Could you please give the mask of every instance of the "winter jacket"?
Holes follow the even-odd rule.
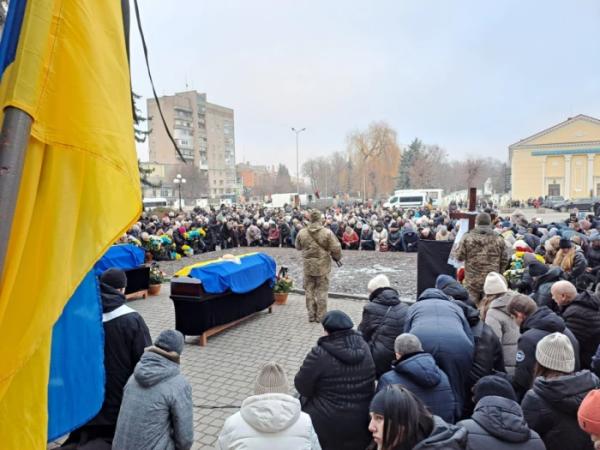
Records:
[[[587,261],[584,254],[582,250],[578,248],[575,253],[575,258],[574,256],[573,265],[571,271],[567,273],[567,279],[575,284],[578,277],[584,273],[587,266]]]
[[[482,321],[478,310],[460,301],[454,301],[462,310],[471,328],[475,344],[472,367],[469,376],[469,380],[467,386],[467,392],[470,392],[470,388],[483,376],[490,375],[495,371],[500,372],[505,372],[504,362],[501,343],[499,339],[491,328]]]
[[[256,450],[271,449],[308,450],[320,450],[321,448],[310,418],[306,413],[302,412],[299,400],[287,394],[269,393],[249,397],[243,401],[240,411],[231,416],[226,420],[216,445],[216,450]]]
[[[455,395],[457,408],[457,416],[461,414],[464,401],[465,388],[473,362],[474,342],[470,327],[460,307],[453,302],[451,298],[438,289],[426,289],[419,297],[416,303],[410,307],[405,324],[405,332],[416,335],[422,343],[423,350],[433,356],[439,366],[447,375]]]
[[[589,435],[580,429],[577,419],[577,411],[586,394],[591,390],[596,389],[600,386],[600,380],[588,370],[575,373],[550,379],[538,377],[535,381],[532,389],[528,391],[522,403],[523,413],[530,427],[540,435],[546,446],[547,450],[592,450],[593,448]]]
[[[125,388],[123,402],[119,415],[113,446],[113,450],[134,450],[145,449],[168,450],[190,449],[193,443],[193,415],[192,392],[190,385],[180,373],[179,364],[168,358],[178,355],[174,352],[170,353],[156,347],[151,347],[144,354],[135,369]]]
[[[304,276],[325,276],[329,274],[331,270],[331,259],[341,260],[341,246],[338,240],[331,230],[324,227],[319,223],[311,223],[308,227],[300,230],[296,238],[295,243],[296,249],[301,250],[304,263]]]
[[[533,292],[531,296],[536,302],[538,306],[546,306],[553,310],[557,309],[555,303],[552,299],[551,290],[551,286],[557,281],[566,279],[565,273],[559,267],[552,267],[548,272],[535,280],[533,286]]]
[[[359,242],[359,238],[356,232],[354,231],[350,234],[343,232],[342,242],[347,246],[354,244],[356,244]]]
[[[571,303],[561,308],[559,313],[568,328],[575,336],[580,346],[580,356],[581,368],[586,369],[590,369],[592,358],[600,342],[600,300],[595,294],[590,291],[584,291],[577,296]]]
[[[256,225],[252,224],[253,225],[250,225],[246,231],[246,237],[248,245],[250,245],[255,242],[260,242],[262,237],[262,235],[261,231]]]
[[[389,370],[391,366],[391,362],[395,359],[394,342],[397,336],[403,333],[405,320],[409,307],[400,301],[397,291],[387,287],[375,290],[369,297],[370,302],[364,306],[362,320],[358,327],[358,329],[369,346],[375,363],[377,377]]]
[[[545,450],[545,446],[539,435],[530,429],[523,416],[522,410],[518,403],[506,398],[495,396],[486,396],[479,401],[471,418],[457,423],[457,426],[463,426],[468,432],[468,441],[467,450],[480,450],[484,449],[495,450]]]
[[[368,346],[359,333],[351,329],[331,333],[320,338],[308,354],[295,378],[295,387],[301,396],[302,410],[310,415],[321,445],[324,450],[363,450],[368,444],[370,440],[368,429],[370,401],[374,393],[375,383],[375,366]]]
[[[519,398],[522,398],[526,391],[530,388],[533,381],[533,376],[535,364],[535,351],[537,344],[541,339],[550,334],[556,332],[560,332],[566,335],[570,339],[574,349],[576,361],[575,370],[578,370],[580,366],[579,359],[579,346],[577,340],[569,329],[565,325],[563,319],[546,307],[540,307],[524,321],[520,328],[521,334],[518,341],[518,348],[516,356],[516,362],[515,373],[513,379],[513,386]]]
[[[123,394],[123,389],[132,374],[146,347],[151,345],[151,337],[147,326],[141,315],[126,305],[126,300],[123,294],[107,284],[100,283],[103,312],[104,346],[105,388],[104,402],[99,414],[86,425],[116,425]]]
[[[508,374],[513,375],[515,370],[516,362],[517,345],[520,334],[519,327],[511,317],[507,310],[507,306],[514,293],[510,292],[500,297],[493,300],[490,304],[486,315],[485,322],[494,332],[500,340],[502,348],[505,367]]]
[[[464,428],[449,424],[439,417],[437,416],[433,416],[434,422],[434,427],[430,435],[413,447],[413,450],[463,450],[467,448],[467,432]]]
[[[456,419],[456,406],[455,397],[447,376],[437,365],[433,357],[429,353],[419,352],[401,356],[403,357],[399,360],[393,362],[391,370],[381,376],[377,386],[377,391],[384,389],[387,385],[401,385],[409,390],[423,402],[431,413],[439,416],[449,423],[454,423]]]
[[[475,303],[470,299],[467,289],[462,286],[458,281],[453,279],[449,282],[438,287],[447,295],[453,298],[453,299],[461,301],[466,304],[472,307],[476,307]]]
[[[592,244],[588,249],[587,256],[588,266],[592,268],[595,268],[600,267],[600,248],[594,248]]]
[[[373,232],[373,241],[375,242],[376,250],[379,250],[381,243],[383,243],[387,244],[388,238],[388,232],[384,227],[381,231],[377,231],[377,229],[376,228]]]

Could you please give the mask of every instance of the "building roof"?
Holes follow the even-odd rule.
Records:
[[[517,142],[509,146],[509,149],[520,146],[526,145],[532,141],[550,133],[571,123],[575,121],[580,120],[587,121],[600,126],[600,120],[590,116],[582,114],[579,115],[571,117],[564,121],[560,123],[539,132],[535,134],[520,140]]]

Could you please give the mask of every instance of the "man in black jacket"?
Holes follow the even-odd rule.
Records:
[[[513,379],[513,385],[520,400],[532,386],[534,375],[536,346],[540,340],[551,333],[558,332],[565,334],[572,343],[576,356],[575,370],[579,370],[579,344],[572,332],[566,327],[562,318],[545,306],[538,307],[534,300],[521,294],[512,298],[507,305],[508,312],[520,327],[521,335],[518,342],[515,373]]]
[[[556,304],[552,301],[551,288],[554,283],[561,280],[564,280],[566,277],[563,271],[558,267],[549,268],[548,266],[538,261],[534,261],[528,265],[528,271],[533,281],[532,292],[531,297],[534,299],[538,306],[546,306],[553,310],[556,310]]]
[[[390,282],[387,276],[379,274],[368,282],[369,302],[364,306],[362,320],[358,327],[358,331],[362,333],[363,337],[369,346],[375,363],[377,379],[391,368],[391,362],[395,359],[394,344],[396,337],[403,333],[405,320],[409,307],[400,301],[398,292],[390,286]]]
[[[595,294],[590,291],[584,291],[578,294],[574,285],[566,280],[556,282],[551,289],[553,299],[559,307],[559,313],[566,325],[572,332],[578,340],[580,347],[580,360],[582,369],[590,369],[592,358],[600,342],[600,300]]]
[[[127,306],[124,293],[127,282],[126,274],[121,270],[116,268],[111,268],[102,273],[100,280],[100,287],[103,311],[104,345],[105,387],[105,398],[100,412],[90,421],[80,428],[72,432],[65,444],[77,443],[82,444],[97,439],[101,439],[107,442],[112,442],[123,395],[123,389],[144,351],[152,342],[148,328],[140,314]]]
[[[475,344],[473,358],[473,363],[466,384],[466,393],[465,402],[463,408],[463,416],[467,417],[471,415],[475,405],[468,394],[480,378],[491,375],[495,372],[506,372],[502,347],[499,339],[491,327],[481,320],[479,312],[476,308],[471,307],[462,301],[454,300],[454,303],[458,305],[462,310],[471,328]]]
[[[295,387],[301,396],[302,410],[309,414],[323,450],[363,450],[370,443],[370,435],[368,431],[369,413],[369,405],[375,389],[375,366],[369,348],[359,333],[353,330],[353,322],[346,314],[338,310],[334,310],[327,313],[322,321],[326,334],[317,341],[317,345],[309,352],[295,378]]]

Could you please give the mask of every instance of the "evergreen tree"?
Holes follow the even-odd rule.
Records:
[[[148,119],[141,115],[141,111],[138,107],[136,102],[141,98],[141,96],[132,91],[133,114],[134,130],[134,137],[136,142],[141,143],[145,142],[151,130],[142,130],[140,125]],[[160,188],[161,184],[153,183],[147,179],[154,171],[154,169],[148,169],[143,167],[138,157],[138,168],[140,176],[140,182],[142,187]]]
[[[415,138],[404,152],[401,157],[398,177],[397,178],[397,189],[407,189],[411,188],[411,182],[410,178],[411,170],[415,161],[418,160],[423,148],[423,143],[417,138]]]

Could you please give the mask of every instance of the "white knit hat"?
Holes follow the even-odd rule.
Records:
[[[570,373],[574,371],[575,367],[575,359],[573,346],[569,338],[566,335],[556,332],[546,336],[538,342],[535,356],[538,363],[545,368],[565,373]]]
[[[256,379],[254,392],[256,396],[267,393],[289,393],[289,386],[286,374],[282,366],[274,362],[273,362],[262,365],[261,370]]]
[[[484,294],[488,295],[501,294],[506,293],[508,289],[506,280],[502,275],[496,272],[490,272],[486,277],[484,284]]]
[[[370,280],[367,287],[368,288],[368,292],[371,293],[380,288],[389,287],[390,287],[390,282],[387,276],[383,274],[379,274]]]

